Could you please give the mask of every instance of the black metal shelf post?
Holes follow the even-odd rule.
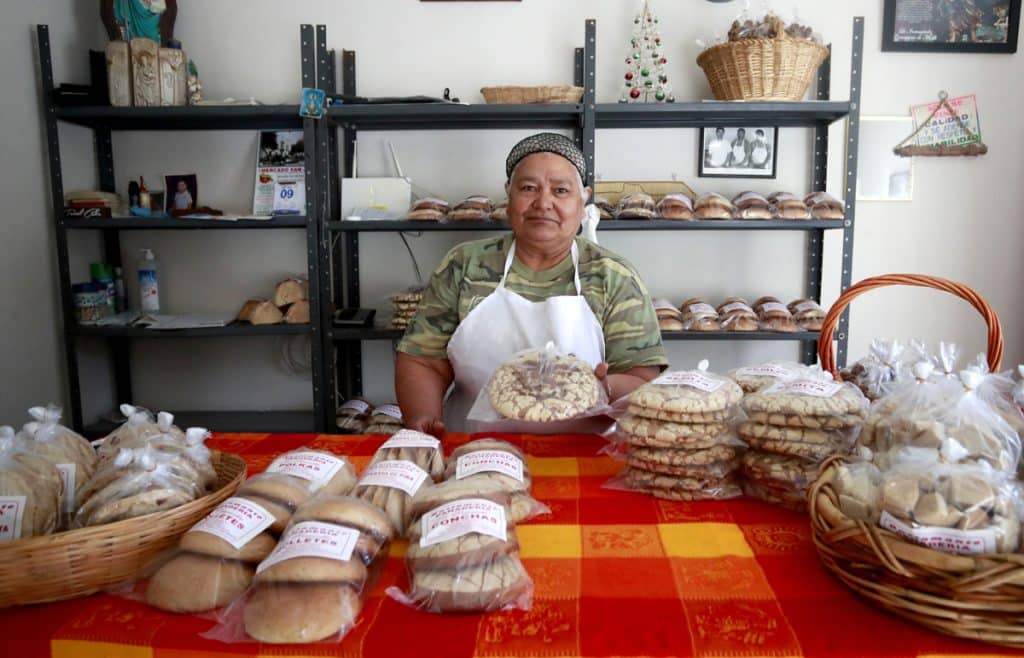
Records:
[[[320,244],[323,222],[318,221],[316,195],[321,186],[317,184],[316,148],[313,122],[300,118],[297,105],[246,106],[130,107],[58,107],[54,104],[52,61],[48,25],[38,25],[36,30],[50,179],[52,215],[54,221],[62,315],[60,319],[69,392],[69,421],[77,431],[99,432],[102,424],[84,427],[77,341],[79,337],[103,338],[110,349],[116,402],[132,402],[130,341],[141,339],[311,335],[312,412],[276,412],[254,411],[196,412],[181,421],[199,417],[209,429],[231,431],[319,431],[323,429],[326,372],[322,369],[322,335],[326,325],[320,313]],[[83,326],[76,323],[69,262],[68,229],[85,229],[101,231],[105,262],[121,266],[120,230],[302,228],[307,231],[307,260],[310,285],[310,324],[261,326],[234,324],[223,327],[162,331],[128,327]],[[205,130],[303,129],[305,133],[307,180],[307,216],[235,221],[126,217],[87,219],[65,218],[58,120],[92,129],[100,190],[116,193],[111,131],[157,130],[162,131]],[[302,51],[304,79],[313,57],[313,39],[304,39]]]

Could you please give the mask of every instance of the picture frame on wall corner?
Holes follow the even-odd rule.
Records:
[[[1022,0],[884,0],[882,50],[897,52],[1001,53],[1011,54],[1017,52]]]
[[[774,179],[776,175],[778,132],[778,126],[731,127],[718,126],[701,128],[698,158],[698,176],[709,178],[753,178]]]

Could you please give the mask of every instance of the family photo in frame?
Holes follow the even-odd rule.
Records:
[[[699,177],[775,178],[776,174],[778,127],[725,127],[701,128],[701,148],[698,163],[698,173]]]

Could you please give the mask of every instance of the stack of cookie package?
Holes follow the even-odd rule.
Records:
[[[707,372],[708,362],[702,361],[697,370],[667,372],[651,382],[636,389],[628,398],[628,409],[619,419],[613,436],[617,449],[625,448],[626,467],[606,487],[641,491],[662,499],[676,500],[725,499],[742,495],[738,473],[743,447],[731,429],[742,395],[740,387],[729,378]]]
[[[747,418],[736,427],[737,435],[750,449],[742,456],[745,494],[797,511],[806,512],[808,488],[817,476],[821,464],[832,456],[849,455],[867,414],[868,402],[858,387],[852,384],[832,381],[827,373],[797,364],[767,364],[754,368],[741,368],[731,374],[749,391],[741,402]]]
[[[422,300],[423,286],[416,286],[406,289],[405,291],[393,294],[389,298],[392,308],[392,316],[387,326],[390,329],[400,329],[405,330],[411,323],[417,312],[419,305]]]

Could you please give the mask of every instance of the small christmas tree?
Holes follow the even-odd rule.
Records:
[[[642,12],[634,18],[634,28],[631,40],[631,50],[625,61],[627,68],[624,78],[624,85],[620,102],[675,102],[665,69],[668,59],[663,53],[662,41],[659,35],[658,19],[650,9],[650,0],[645,0]]]

